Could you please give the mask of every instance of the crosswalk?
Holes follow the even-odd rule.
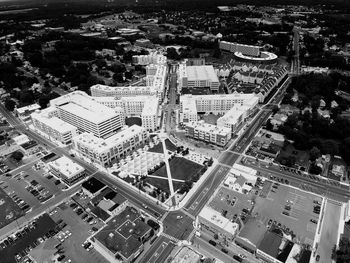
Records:
[[[175,243],[178,243],[180,241],[178,239],[174,238],[174,237],[167,234],[163,232],[162,234],[161,232],[161,236],[163,236],[169,239]]]

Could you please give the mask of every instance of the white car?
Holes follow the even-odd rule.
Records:
[[[243,259],[248,258],[243,254],[239,254],[237,255]]]
[[[65,233],[68,237],[72,235],[72,234],[68,229]]]

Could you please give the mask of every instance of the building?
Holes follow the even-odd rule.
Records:
[[[132,57],[132,60],[133,64],[143,65],[147,65],[154,64],[164,65],[167,63],[167,59],[166,56],[163,55],[156,52],[151,52],[150,54],[146,55],[136,55]]]
[[[135,208],[130,207],[126,207],[125,210],[110,220],[105,227],[94,236],[91,240],[94,244],[95,249],[101,254],[110,262],[121,262],[125,263],[134,262],[144,249],[144,242],[152,235],[152,231],[151,227],[141,220],[141,216]]]
[[[151,64],[146,69],[146,86],[134,86],[124,87],[126,86],[120,87],[114,87],[98,84],[95,85],[90,88],[93,97],[99,97],[103,96],[110,97],[118,97],[116,98],[135,96],[154,95],[158,97],[159,101],[161,101],[164,95],[165,85],[167,78],[166,79],[167,73],[167,66],[162,64]]]
[[[265,63],[270,64],[275,63],[278,57],[274,54],[269,52],[263,51],[261,51],[261,47],[257,46],[241,44],[224,41],[220,41],[219,46],[220,49],[227,52],[234,53],[235,57],[239,60],[244,61],[255,63]]]
[[[148,132],[144,128],[137,125],[133,125],[133,126],[125,128],[118,133],[106,139],[99,138],[90,133],[83,133],[73,138],[73,147],[75,151],[79,156],[84,158],[93,163],[99,165],[103,167],[110,166],[114,160],[116,161],[139,147],[143,146],[147,142],[148,138]]]
[[[159,108],[158,99],[156,96],[136,96],[134,97],[123,97],[119,99],[112,97],[95,97],[95,100],[104,105],[108,107],[113,108],[119,107],[123,109],[124,116],[129,117],[141,117],[142,121],[142,127],[151,132],[157,130],[159,126],[158,123]]]
[[[178,77],[179,91],[183,88],[203,87],[209,87],[211,91],[218,92],[220,83],[213,66],[209,65],[193,66],[187,66],[187,59],[179,65],[178,73]]]
[[[225,146],[231,138],[231,130],[228,128],[223,127],[219,127],[215,125],[204,123],[204,121],[200,121],[198,122],[189,122],[185,124],[186,134],[188,137],[207,142],[218,145],[219,146]]]
[[[228,128],[231,132],[231,133],[235,133],[239,127],[246,118],[247,116],[246,117],[247,111],[250,109],[247,107],[233,107],[223,116],[218,119],[217,122],[218,127],[224,127]]]
[[[49,163],[50,172],[57,177],[61,178],[66,184],[71,185],[77,182],[84,177],[85,177],[86,173],[84,168],[65,156],[62,157],[53,161]]]
[[[273,263],[285,263],[294,245],[294,243],[288,240],[281,235],[268,230],[264,235],[264,236],[260,243],[256,252],[256,257],[263,260],[264,262]]]
[[[95,209],[91,209],[94,214],[94,210],[98,210],[96,211],[102,210],[106,212],[109,216],[108,218],[114,217],[115,216],[121,213],[128,205],[128,201],[124,196],[119,193],[115,192],[112,188],[106,187],[100,191],[98,195],[91,199],[90,203],[93,205]]]
[[[248,45],[235,43],[224,41],[220,41],[219,46],[220,49],[226,51],[233,53],[238,52],[242,53],[243,55],[247,55],[255,57],[259,57],[261,48],[258,46]]]
[[[94,177],[91,177],[91,178],[82,183],[82,189],[84,193],[85,194],[91,198],[92,198],[98,195],[101,191],[103,189],[107,186],[99,180]]]
[[[225,217],[220,213],[216,211],[208,206],[205,206],[202,210],[198,216],[199,222],[201,225],[201,227],[212,233],[217,234],[221,237],[225,238],[229,241],[233,241],[234,238],[238,231],[239,227],[237,223],[235,223],[231,222],[231,220]]]
[[[235,243],[246,250],[253,254],[255,254],[256,251],[259,245],[265,234],[268,230],[265,224],[261,221],[254,218],[250,218],[245,224],[244,226],[235,239]]]
[[[247,117],[250,117],[258,105],[259,99],[254,93],[248,94],[204,95],[184,95],[180,97],[180,123],[192,122],[197,121],[197,116],[199,112],[202,113],[225,114],[217,120],[217,127],[225,127],[230,129],[233,134],[237,129],[241,123],[245,121]]]
[[[41,108],[40,105],[39,105],[35,103],[24,107],[19,108],[15,108],[15,113],[18,117],[23,118],[30,116],[30,114]]]
[[[40,111],[40,109],[31,114],[32,123],[35,129],[38,130],[48,136],[50,140],[56,141],[62,144],[67,145],[71,143],[73,137],[77,136],[78,132],[78,128],[73,125],[62,120],[55,116],[58,114],[54,108],[51,107]]]
[[[135,46],[137,46],[145,48],[151,48],[153,47],[153,43],[148,39],[137,39],[135,42]]]
[[[120,128],[124,126],[124,117],[119,110],[114,110],[99,103],[82,91],[75,91],[50,101],[50,106],[56,108],[58,117],[64,121],[78,128],[78,132],[89,132],[100,138],[106,138],[111,136],[117,132]]]
[[[201,262],[202,255],[201,255],[187,246],[183,246],[174,257],[172,260],[172,263],[197,263]]]

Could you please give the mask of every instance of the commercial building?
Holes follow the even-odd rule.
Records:
[[[112,217],[113,217],[125,210],[125,209],[128,205],[128,201],[124,196],[119,193],[115,192],[112,188],[106,187],[100,191],[98,195],[91,199],[90,203],[91,203],[93,207],[90,211],[99,217],[105,222]],[[101,217],[101,214],[105,214],[105,219]]]
[[[209,87],[211,91],[218,91],[220,83],[214,69],[212,65],[191,66],[187,66],[187,62],[186,60],[179,65],[178,74],[178,88],[180,92],[182,88],[190,88],[197,87],[202,88]]]
[[[172,263],[197,263],[201,262],[202,255],[201,255],[187,246],[183,246],[174,257],[172,261]]]
[[[107,186],[102,182],[94,177],[91,177],[91,178],[82,183],[82,189],[84,193],[85,194],[91,198],[92,198],[98,195],[101,191],[103,189]]]
[[[218,234],[220,238],[221,237],[225,238],[229,241],[233,241],[233,240],[239,229],[239,225],[236,223],[231,222],[231,220],[223,216],[222,214],[206,205],[202,210],[198,216],[199,222],[201,225],[202,229],[204,229],[214,234]]]
[[[40,105],[39,105],[35,103],[24,107],[19,108],[15,108],[15,112],[18,117],[23,118],[27,117],[32,113],[41,108]]]
[[[51,107],[57,108],[58,117],[64,121],[78,128],[79,132],[89,132],[100,138],[106,138],[111,136],[117,132],[124,124],[124,117],[120,110],[112,109],[100,104],[91,97],[81,91],[75,91],[73,92],[50,101]]]
[[[186,134],[186,136],[199,140],[215,144],[221,146],[225,146],[227,143],[231,138],[232,134],[230,129],[228,128],[223,127],[219,127],[215,125],[204,123],[204,121],[200,121],[198,122],[190,122],[185,124]]]
[[[235,239],[235,243],[241,247],[245,249],[251,253],[255,254],[260,243],[268,229],[265,224],[261,221],[257,219],[253,218],[250,218],[244,225],[244,226]]]
[[[74,149],[79,156],[85,158],[89,161],[95,164],[99,165],[103,167],[110,166],[112,162],[117,160],[122,157],[146,143],[148,139],[148,132],[144,128],[137,125],[132,126],[124,129],[118,133],[106,139],[99,138],[90,133],[84,133],[77,136],[73,138],[73,145]]]
[[[53,161],[49,163],[50,172],[57,177],[61,178],[66,184],[71,185],[75,183],[81,179],[86,175],[85,169],[81,166],[74,162],[72,160],[65,156],[62,157]]]
[[[142,126],[149,131],[152,132],[158,129],[159,125],[158,122],[159,109],[158,98],[155,96],[137,96],[133,97],[123,97],[119,99],[112,97],[95,97],[95,100],[104,105],[108,107],[113,108],[119,107],[123,109],[124,117],[132,117],[136,116],[141,117],[142,121]]]
[[[34,128],[42,132],[48,136],[50,140],[54,140],[62,144],[67,145],[71,143],[73,138],[79,133],[77,127],[62,120],[57,117],[58,113],[55,108],[51,107],[40,111],[39,110],[31,114],[32,121]]]
[[[151,227],[141,220],[141,216],[135,208],[127,207],[121,213],[110,220],[106,226],[93,237],[92,241],[96,250],[106,258],[110,262],[123,262],[125,263],[134,262],[144,249],[144,243],[151,235]]]

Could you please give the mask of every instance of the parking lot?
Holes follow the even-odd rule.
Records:
[[[50,179],[44,176],[43,177],[44,172],[41,168],[37,170],[33,169],[35,163],[20,168],[15,171],[10,173],[11,176],[1,176],[0,181],[2,181],[1,185],[7,193],[15,193],[17,197],[25,201],[32,209],[36,209],[38,207],[43,203],[61,192],[62,187],[55,185],[55,181],[54,178]]]
[[[250,211],[253,206],[252,203],[252,194],[254,193],[248,194],[242,194],[233,190],[223,187],[221,187],[215,196],[209,204],[209,206],[215,210],[223,213],[226,218],[231,219],[236,219],[242,212],[244,210]]]
[[[278,183],[274,183],[266,197],[267,198],[256,198],[256,204],[253,210],[252,214],[255,215],[267,224],[275,221],[279,225],[284,228],[289,228],[292,234],[294,234],[296,239],[301,242],[312,245],[314,238],[319,217],[319,214],[314,212],[314,206],[320,206],[322,199],[320,196],[305,192],[283,185],[279,185]]]
[[[17,233],[10,236],[5,239],[1,240],[0,245],[0,254],[1,262],[11,263],[15,263],[26,256],[30,250],[37,246],[44,241],[43,237],[46,239],[52,236],[48,233],[50,232],[54,234],[53,230],[57,227],[54,222],[46,213],[22,229],[20,229]]]
[[[71,200],[67,202],[62,204],[58,207],[52,210],[50,214],[54,221],[59,222],[63,221],[66,225],[62,232],[70,231],[68,232],[72,234],[70,236],[64,235],[59,235],[56,237],[62,244],[63,251],[62,254],[66,256],[64,260],[70,259],[74,262],[101,263],[108,263],[108,261],[93,248],[88,251],[82,247],[82,245],[88,237],[92,235],[94,230],[100,229],[104,224],[92,215],[88,213],[78,206],[76,204],[74,201]],[[88,223],[87,221],[90,217],[94,218]],[[78,212],[78,210],[82,210],[82,213]],[[96,223],[93,224],[94,220]]]

